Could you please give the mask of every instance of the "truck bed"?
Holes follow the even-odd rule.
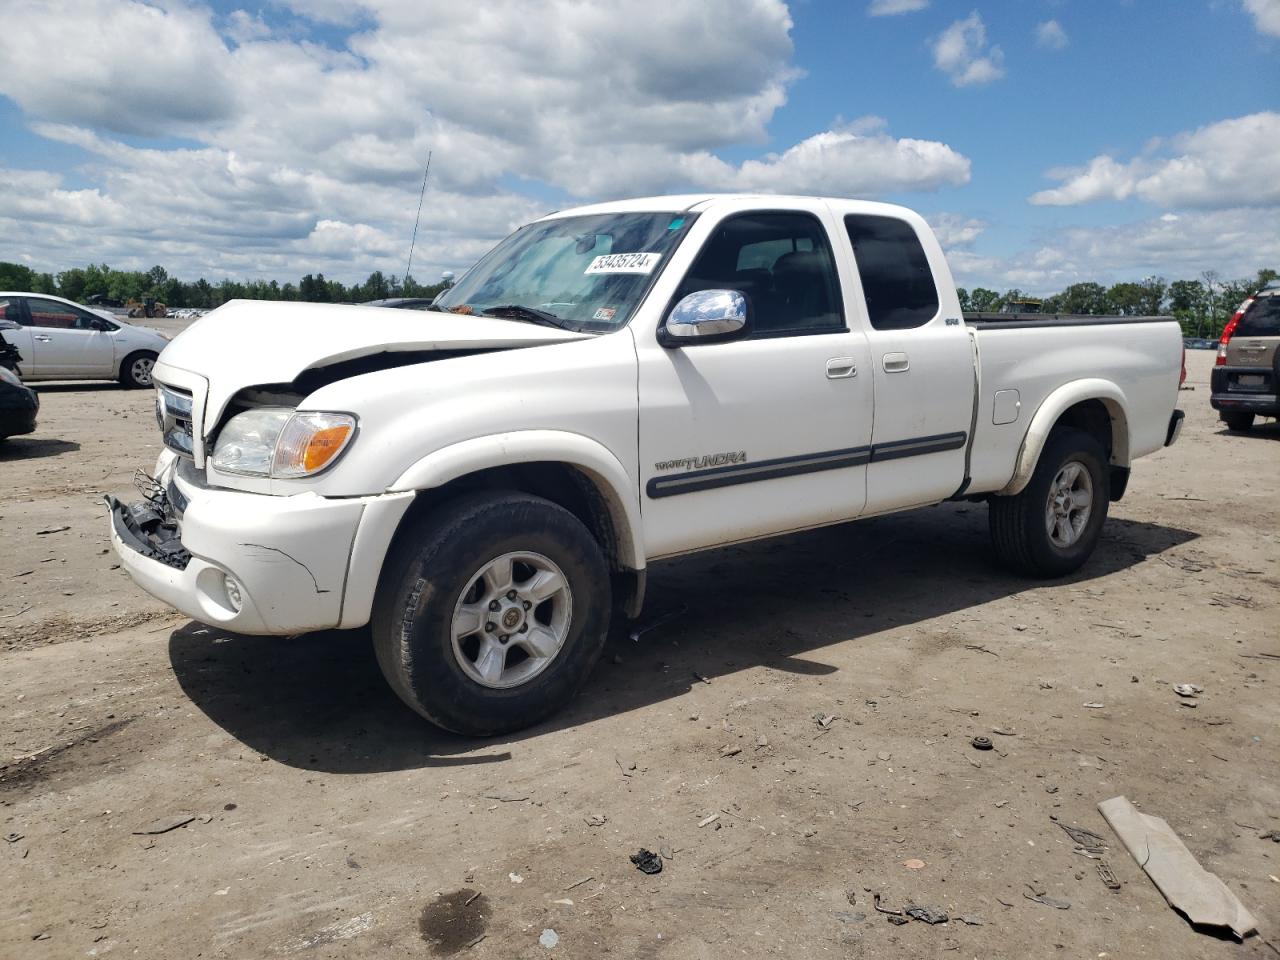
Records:
[[[966,324],[977,327],[996,326],[1007,328],[1029,328],[1049,326],[1083,326],[1162,322],[1175,322],[1172,316],[1073,315],[1067,314],[967,312],[963,314]]]

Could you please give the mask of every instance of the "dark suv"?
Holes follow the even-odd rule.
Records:
[[[1274,283],[1243,302],[1223,331],[1211,379],[1211,403],[1229,429],[1243,431],[1252,427],[1255,416],[1280,417],[1280,284]]]

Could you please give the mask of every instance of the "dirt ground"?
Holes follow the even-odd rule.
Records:
[[[362,631],[266,640],[227,635],[172,614],[131,584],[109,550],[100,491],[130,495],[133,469],[152,465],[158,444],[150,394],[103,385],[46,385],[39,431],[0,450],[0,828],[0,957],[261,957],[671,958],[780,957],[1276,958],[1265,939],[1280,944],[1280,845],[1258,835],[1280,828],[1280,658],[1280,610],[1280,429],[1272,422],[1248,435],[1226,434],[1208,406],[1209,353],[1193,353],[1182,442],[1139,463],[1095,557],[1079,575],[1054,584],[1015,580],[992,565],[983,505],[950,505],[687,558],[653,570],[646,621],[679,612],[639,638],[614,640],[581,698],[556,720],[506,740],[469,741],[439,733],[400,704],[384,684]],[[1166,820],[1258,917],[1262,934],[1241,944],[1197,932],[1166,903],[1096,812],[1096,802],[1121,794]],[[1058,823],[1082,826],[1108,839],[1105,858],[1122,886],[1112,892]],[[889,907],[939,906],[952,922],[894,924],[873,908],[873,892]],[[641,874],[627,858],[641,847],[671,855],[658,876]],[[1190,703],[1172,691],[1182,681],[1205,687]],[[1063,910],[1026,898],[1035,891],[1071,905]],[[975,734],[992,738],[993,751],[970,746]]]

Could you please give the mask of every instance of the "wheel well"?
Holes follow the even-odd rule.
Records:
[[[412,506],[401,522],[402,528],[418,516],[462,494],[480,491],[518,491],[542,497],[564,508],[584,524],[600,546],[613,570],[622,569],[617,533],[609,507],[601,493],[585,473],[571,465],[559,462],[540,461],[507,465],[482,470],[460,477],[441,486],[418,492]]]
[[[1109,462],[1114,464],[1118,462],[1116,446],[1117,434],[1116,421],[1119,420],[1121,443],[1124,438],[1123,433],[1124,425],[1123,414],[1112,410],[1105,401],[1098,399],[1089,399],[1075,404],[1062,412],[1055,424],[1055,429],[1060,426],[1070,426],[1090,434],[1095,437],[1104,448]],[[1119,465],[1127,465],[1127,455]]]

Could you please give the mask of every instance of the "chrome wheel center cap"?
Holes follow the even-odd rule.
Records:
[[[524,621],[524,610],[518,606],[512,605],[507,608],[501,615],[500,622],[504,631],[508,633],[516,631]]]

